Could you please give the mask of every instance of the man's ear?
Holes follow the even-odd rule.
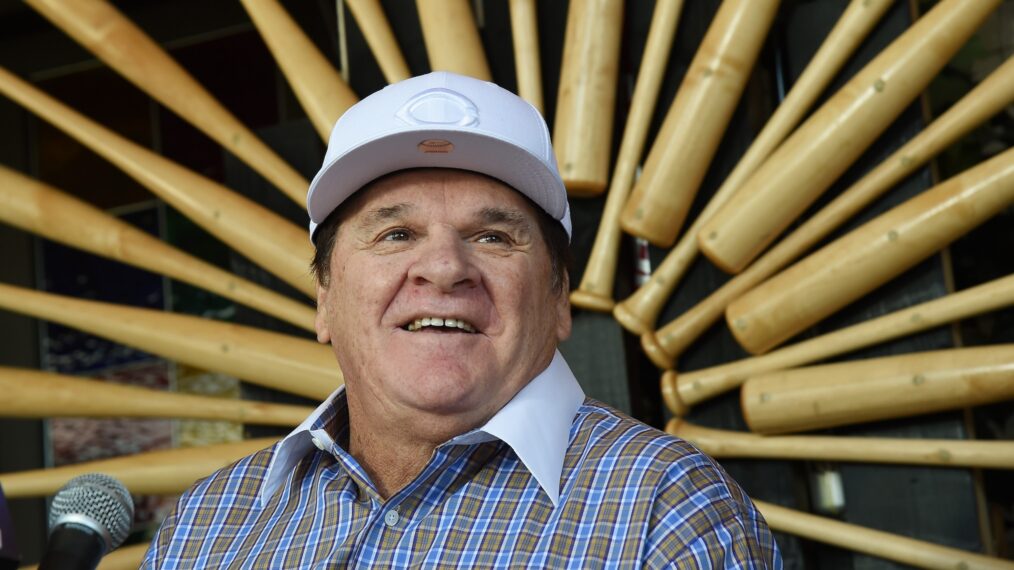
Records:
[[[329,324],[328,306],[326,300],[327,289],[321,285],[319,281],[316,286],[317,307],[315,320],[314,324],[318,342],[324,344],[329,344],[331,339]]]
[[[557,331],[558,341],[566,340],[571,335],[572,323],[571,310],[569,302],[569,277],[565,273],[564,280],[556,307],[558,320]]]

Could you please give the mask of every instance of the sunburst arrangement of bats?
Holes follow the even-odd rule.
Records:
[[[662,370],[661,392],[674,418],[666,428],[717,457],[755,457],[1014,469],[1014,447],[1008,442],[783,435],[834,426],[1014,399],[1014,347],[1000,346],[947,350],[815,366],[817,361],[1014,304],[1014,275],[781,348],[783,342],[904,272],[1014,203],[1014,149],[1007,149],[811,252],[815,245],[910,174],[1014,101],[1014,58],[1009,59],[902,147],[788,234],[783,235],[915,99],[999,4],[1001,0],[942,0],[814,110],[820,96],[892,4],[892,0],[853,0],[761,132],[695,220],[687,216],[779,8],[778,0],[724,0],[715,15],[652,142],[647,137],[683,5],[682,0],[657,0],[616,158],[609,169],[623,0],[570,2],[553,134],[562,176],[574,198],[608,193],[591,256],[570,301],[583,310],[611,312]],[[0,166],[0,221],[61,243],[178,279],[312,332],[314,286],[305,269],[312,253],[304,229],[233,191],[126,139],[0,67],[0,92],[93,150],[217,238],[309,297],[295,300],[222,270],[159,240],[62,191]],[[0,308],[96,334],[176,361],[319,400],[342,381],[329,349],[303,338],[213,320],[77,299],[0,284]],[[308,182],[256,137],[149,37],[105,0],[26,0],[29,5],[138,87],[218,142],[302,207]],[[63,416],[198,418],[294,427],[311,410],[298,406],[165,393],[36,371],[0,367],[0,416],[40,418]],[[158,452],[37,471],[0,474],[8,498],[46,496],[76,474],[98,471],[118,477],[135,493],[169,494],[271,441],[252,440],[234,444]],[[322,140],[357,96],[276,0],[241,0]],[[773,529],[919,567],[1013,567],[1004,561],[758,502]],[[416,0],[430,67],[491,79],[469,0]],[[539,109],[543,106],[535,0],[509,0],[518,92]],[[409,77],[409,69],[378,0],[344,0],[389,83]],[[626,300],[613,301],[614,279],[623,231],[671,250],[646,283]],[[702,302],[658,329],[659,314],[699,253],[734,277]],[[754,356],[705,369],[676,373],[676,359],[724,314],[733,336]],[[753,433],[705,429],[682,420],[690,406],[740,387],[743,413]],[[144,548],[131,546],[106,563],[135,564]]]

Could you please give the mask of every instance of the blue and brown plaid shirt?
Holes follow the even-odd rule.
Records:
[[[204,479],[188,491],[165,521],[145,558],[143,568],[332,568],[336,567],[511,568],[782,568],[779,553],[764,520],[741,489],[713,461],[686,442],[649,427],[585,396],[560,356],[484,426],[437,447],[425,468],[412,482],[385,501],[377,493],[366,472],[344,449],[349,429],[344,394],[340,391],[284,440]]]

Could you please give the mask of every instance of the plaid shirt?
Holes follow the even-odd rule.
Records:
[[[344,393],[340,391],[284,440],[202,480],[182,496],[175,510],[167,517],[146,556],[142,568],[330,568],[334,567],[513,568],[782,568],[779,553],[764,520],[741,489],[712,460],[682,440],[657,431],[585,396],[560,356],[484,426],[437,447],[425,468],[412,482],[385,501],[377,493],[364,469],[344,450],[349,428]]]

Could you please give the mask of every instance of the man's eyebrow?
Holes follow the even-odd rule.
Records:
[[[529,218],[518,210],[492,207],[484,208],[479,212],[480,218],[484,223],[493,224],[502,224],[510,226],[521,231],[531,231],[531,224]]]
[[[358,225],[364,228],[382,224],[392,220],[402,218],[415,207],[411,204],[406,202],[377,208],[366,212],[361,221]]]

